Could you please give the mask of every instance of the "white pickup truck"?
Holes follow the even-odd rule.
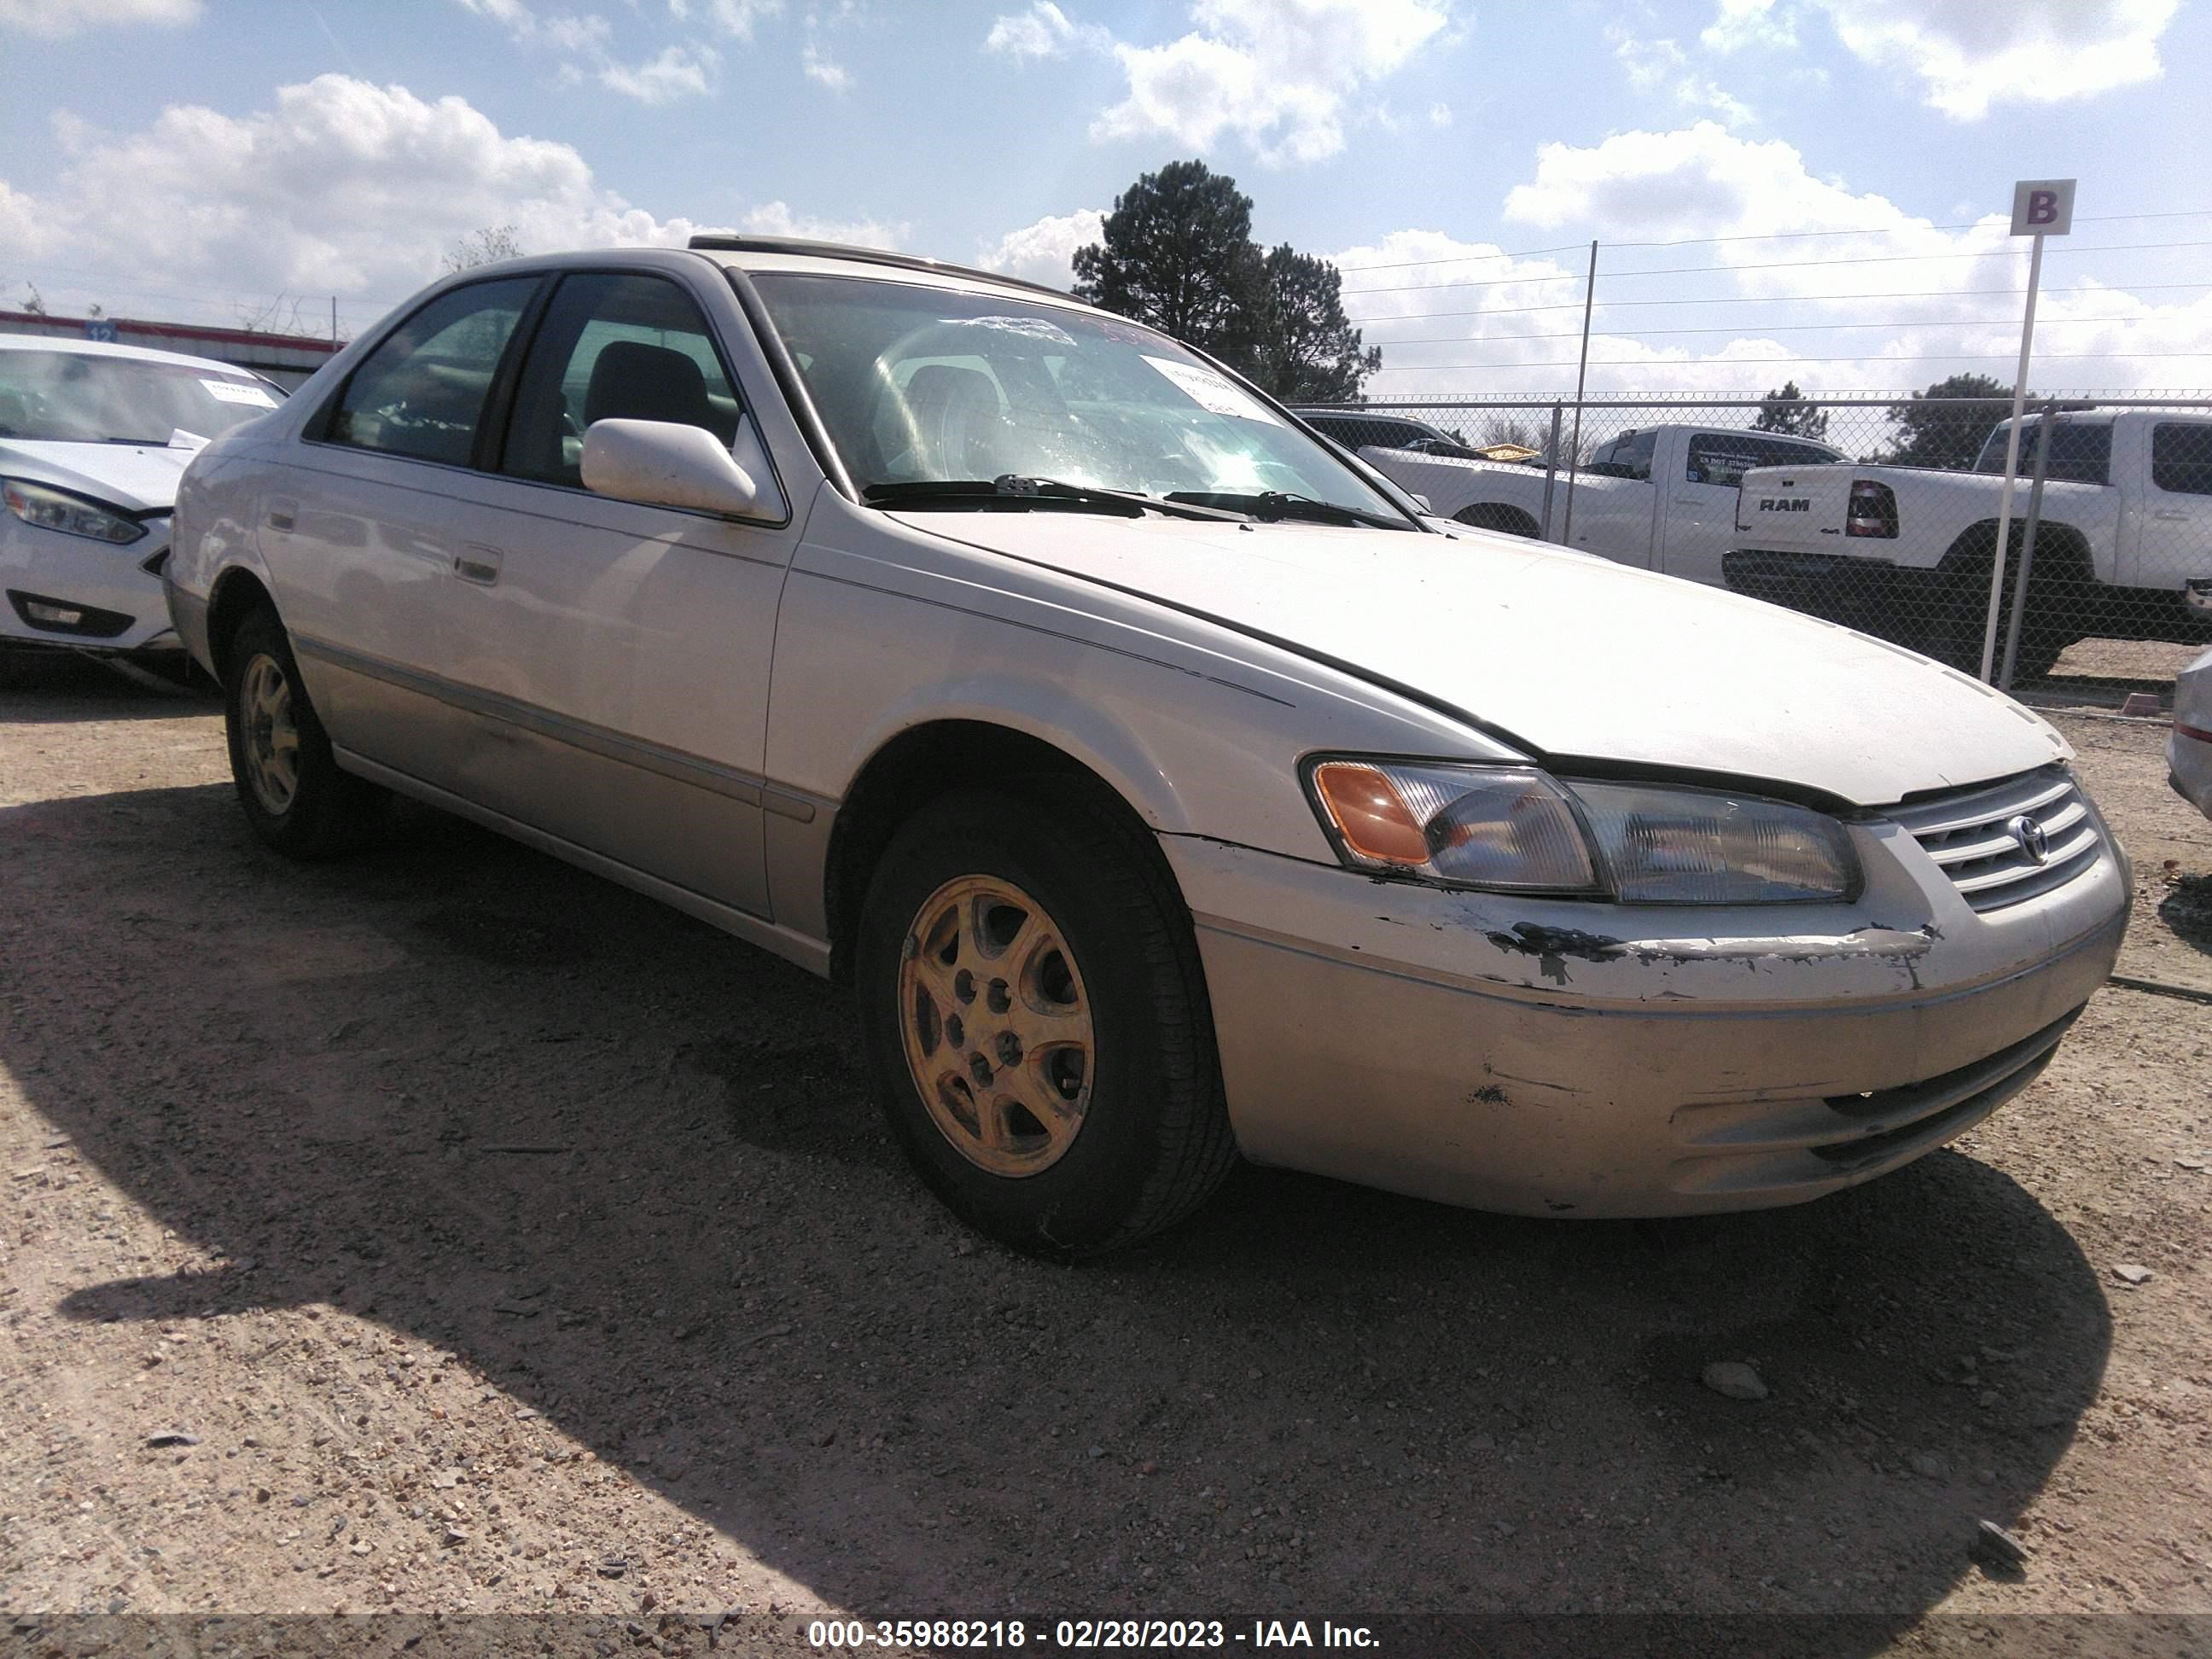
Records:
[[[1894,640],[1962,666],[1979,664],[2009,422],[1994,430],[1971,473],[1852,463],[1768,465],[1746,473],[1724,572],[1729,586]],[[2212,641],[2212,419],[2165,411],[2083,410],[2056,415],[2017,673],[2028,677],[2045,672],[2068,643],[2090,636],[2186,641]],[[2035,424],[2024,430],[2010,542],[2018,550],[2028,497]]]
[[[1842,453],[1823,444],[1772,434],[1672,423],[1622,434],[1596,449],[1574,482],[1571,526],[1568,510],[1569,477],[1563,469],[1551,477],[1550,540],[1620,562],[1722,586],[1724,556],[1735,545],[1739,479],[1748,468],[1814,467],[1845,461]],[[1434,514],[1479,527],[1535,538],[1542,535],[1547,477],[1543,466],[1462,459],[1368,445],[1359,455],[1406,489],[1425,497]]]

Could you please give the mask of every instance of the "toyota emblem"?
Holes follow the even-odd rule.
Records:
[[[2031,817],[2024,814],[2012,819],[2007,826],[2008,831],[2024,854],[2038,866],[2046,865],[2051,855],[2047,831]]]

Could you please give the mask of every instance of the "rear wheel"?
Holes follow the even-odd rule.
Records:
[[[1994,532],[1984,527],[1957,547],[1937,574],[1934,610],[1923,648],[1931,656],[1967,673],[1978,674],[1987,624]],[[2084,595],[2091,584],[2080,574],[2079,561],[2063,543],[2048,546],[2039,541],[2039,556],[2030,580],[2014,664],[2014,683],[2041,678],[2054,667],[2064,650],[2081,635]],[[1992,659],[1992,672],[2001,670],[2020,562],[2022,527],[2014,526],[2010,538],[2013,555],[1999,599],[1998,628]]]
[[[352,849],[369,837],[380,824],[389,799],[385,791],[337,768],[326,735],[307,696],[287,636],[273,611],[262,608],[247,614],[233,634],[225,694],[227,739],[236,791],[249,823],[267,845],[291,857],[315,860]]]
[[[895,836],[873,876],[860,920],[854,972],[865,1035],[888,1122],[921,1177],[949,1207],[979,1230],[1024,1250],[1068,1258],[1097,1255],[1169,1226],[1202,1203],[1235,1162],[1202,979],[1187,917],[1137,828],[1126,825],[1088,789],[1054,779],[1018,790],[963,793],[927,805]]]

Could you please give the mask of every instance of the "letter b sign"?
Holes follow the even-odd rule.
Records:
[[[2075,180],[2022,180],[2015,185],[2011,228],[2013,235],[2069,235],[2075,199]]]

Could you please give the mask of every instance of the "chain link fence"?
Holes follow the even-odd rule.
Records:
[[[2097,679],[2170,678],[2189,647],[2212,644],[2212,396],[2033,398],[2017,431],[2016,483],[2008,511],[2002,482],[2014,433],[2009,398],[1812,396],[1732,400],[1700,396],[1563,403],[1528,400],[1381,401],[1304,410],[1307,419],[1449,517],[1744,592],[1893,641],[2008,688],[2063,672]]]

